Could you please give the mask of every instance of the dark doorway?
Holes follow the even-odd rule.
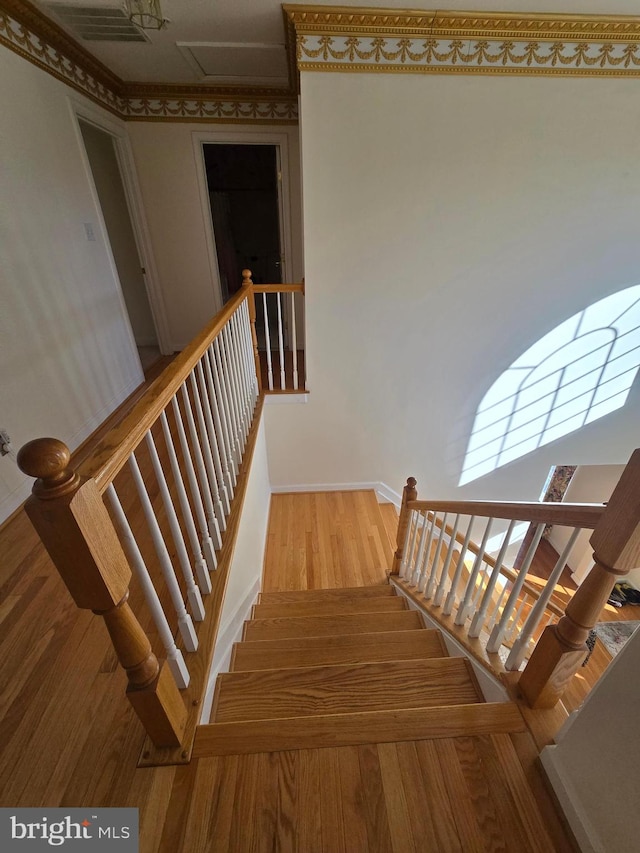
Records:
[[[216,144],[206,142],[203,146],[205,168],[212,218],[222,298],[225,303],[241,286],[243,268],[252,269],[254,283],[280,283],[282,279],[282,256],[280,239],[278,176],[279,170],[277,145]]]

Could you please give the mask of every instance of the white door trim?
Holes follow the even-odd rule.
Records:
[[[81,151],[81,155],[90,180],[92,191],[98,210],[103,235],[111,257],[111,249],[94,183],[79,124],[80,118],[110,135],[114,140],[114,146],[139,257],[144,271],[143,278],[161,353],[167,355],[173,353],[173,347],[169,344],[170,339],[166,308],[161,290],[146,217],[132,151],[125,124],[117,118],[108,116],[100,109],[72,95],[68,98]],[[124,312],[128,322],[128,315],[120,286],[119,287]],[[119,278],[112,258],[115,277],[119,284]]]
[[[192,137],[195,165],[204,220],[207,225],[205,229],[213,292],[217,311],[222,307],[222,299],[213,226],[204,163],[202,147],[204,143],[219,144],[271,145],[279,149],[280,164],[282,179],[279,183],[279,189],[281,218],[282,250],[285,259],[284,282],[289,283],[293,267],[290,184],[289,177],[289,135],[283,131],[241,130],[223,128],[203,131],[192,131]]]

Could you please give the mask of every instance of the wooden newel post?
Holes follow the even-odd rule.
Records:
[[[398,575],[400,568],[405,540],[407,527],[409,523],[410,515],[410,511],[407,505],[408,502],[417,500],[417,492],[416,488],[417,482],[415,478],[409,477],[403,491],[402,502],[399,517],[396,543],[397,547],[394,556],[391,572],[392,575]]]
[[[159,662],[153,653],[149,640],[128,604],[131,570],[99,491],[93,479],[83,481],[70,466],[70,452],[63,442],[45,437],[24,445],[18,455],[19,468],[27,475],[37,478],[25,509],[52,560],[78,607],[91,610],[104,618],[119,660],[128,676],[127,696],[151,739],[159,746],[179,746],[185,729],[187,712],[182,698],[165,661]]]
[[[520,691],[530,706],[536,708],[546,708],[554,706],[581,665],[587,652],[586,640],[590,631],[596,623],[610,595],[617,578],[640,566],[640,450],[635,450],[590,539],[595,564],[567,606],[565,613],[558,623],[545,629],[519,681]]]
[[[252,338],[254,355],[255,367],[259,393],[262,389],[262,375],[255,324],[256,322],[256,316],[255,295],[253,290],[252,273],[250,269],[244,269],[242,272],[243,279],[242,286],[248,288],[248,293],[247,297]]]

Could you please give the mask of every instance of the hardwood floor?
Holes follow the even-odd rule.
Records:
[[[561,827],[553,829],[553,849],[520,815],[518,798],[532,795],[518,787],[510,791],[488,777],[495,768],[510,773],[502,747],[504,734],[422,741],[200,758],[180,767],[136,768],[145,736],[124,695],[126,678],[117,665],[102,620],[75,607],[22,511],[0,530],[0,806],[131,806],[140,808],[141,850],[145,853],[270,850],[325,851],[403,851],[568,850]],[[264,590],[297,590],[381,585],[392,555],[387,533],[393,530],[392,511],[379,512],[373,493],[274,495],[265,563]],[[530,739],[521,748],[520,755],[535,752]],[[457,804],[469,805],[463,814]]]
[[[386,583],[386,573],[391,565],[392,553],[387,531],[381,517],[374,491],[348,491],[342,492],[272,494],[269,528],[264,565],[263,590],[268,591],[335,588]]]

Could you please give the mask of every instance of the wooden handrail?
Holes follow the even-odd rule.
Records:
[[[410,510],[457,513],[456,514],[528,522],[551,524],[589,529],[594,529],[603,515],[606,506],[599,504],[544,503],[518,502],[466,501],[421,501],[410,501],[408,505]]]
[[[299,283],[279,284],[259,284],[253,283],[252,285],[254,293],[304,293],[304,282]]]
[[[101,494],[105,491],[126,463],[129,457],[164,410],[207,348],[247,296],[247,288],[242,288],[205,327],[159,376],[125,419],[99,443],[95,451],[78,469],[81,477],[94,479]]]

